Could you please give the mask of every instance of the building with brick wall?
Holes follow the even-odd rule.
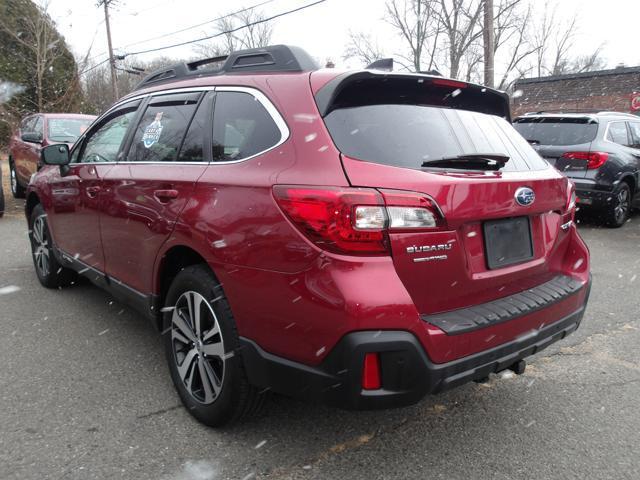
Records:
[[[512,100],[512,112],[514,117],[528,112],[547,111],[615,111],[640,114],[640,66],[638,67],[619,67],[614,69],[598,71],[518,80],[515,84],[514,91],[518,92],[518,97]]]

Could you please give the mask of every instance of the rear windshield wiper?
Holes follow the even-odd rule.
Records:
[[[540,143],[540,141],[535,139],[526,139],[528,143],[530,143],[532,145],[539,145]]]
[[[498,170],[504,166],[510,157],[502,154],[468,154],[423,161],[422,167],[450,168],[467,169],[475,169]]]

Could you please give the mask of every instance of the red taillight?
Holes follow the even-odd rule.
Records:
[[[587,169],[596,169],[600,167],[607,161],[609,154],[604,152],[567,152],[562,155],[563,159],[564,158],[576,160],[583,160],[587,162]]]
[[[424,194],[391,190],[378,190],[365,188],[282,186],[278,185],[273,187],[274,197],[284,212],[295,225],[318,247],[336,253],[359,255],[386,255],[390,254],[388,231],[399,231],[440,228],[442,220],[436,207]]]
[[[379,353],[366,353],[365,355],[362,376],[362,388],[366,390],[376,390],[381,388],[380,363]]]
[[[357,229],[354,225],[354,217],[356,213],[356,206],[384,208],[383,198],[379,192],[373,189],[329,187],[317,188],[289,186],[274,186],[273,191],[278,204],[293,222],[314,244],[323,249],[338,253],[359,254],[388,254],[388,239],[383,222],[379,228]]]

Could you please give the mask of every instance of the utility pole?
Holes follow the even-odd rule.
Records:
[[[118,89],[117,85],[116,60],[113,53],[108,7],[113,0],[100,0],[98,5],[104,5],[105,21],[107,37],[109,57],[111,77],[113,100],[116,101],[119,97]]]
[[[484,52],[484,84],[489,87],[494,88],[494,82],[494,15],[493,0],[484,0],[484,25],[483,30]]]

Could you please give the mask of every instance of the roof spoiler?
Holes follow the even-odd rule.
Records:
[[[393,71],[394,63],[393,58],[385,58],[374,61],[365,68],[367,70],[374,70],[389,71],[389,72]]]
[[[134,90],[154,86],[159,84],[191,78],[249,72],[300,72],[317,70],[319,67],[315,60],[304,50],[298,47],[283,45],[275,45],[261,48],[241,50],[230,53],[229,55],[207,58],[187,63],[182,63],[166,68],[155,71],[146,77],[136,86]]]
[[[377,102],[406,103],[408,98],[414,98],[417,104],[438,106],[473,111],[499,116],[511,122],[511,116],[509,98],[505,92],[470,83],[435,75],[427,75],[423,74],[386,72],[364,70],[358,71],[346,72],[334,78],[316,92],[315,100],[321,116],[325,117],[334,109],[353,105],[355,101],[360,105],[369,105]]]

